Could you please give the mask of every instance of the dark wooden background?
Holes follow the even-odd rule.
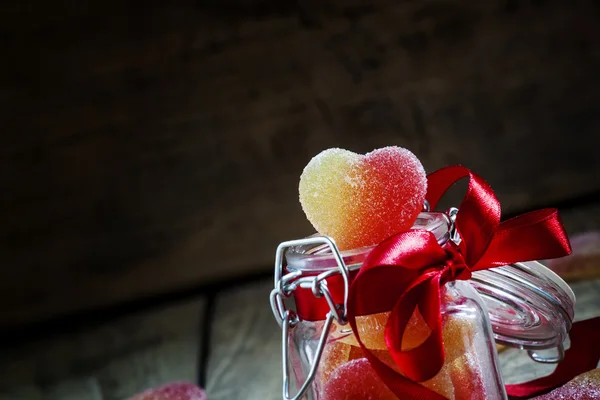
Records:
[[[0,327],[14,326],[82,311],[194,288],[270,269],[276,243],[311,233],[297,200],[297,179],[310,157],[325,148],[337,146],[360,152],[390,144],[411,148],[430,170],[460,162],[486,177],[497,192],[508,214],[547,204],[570,205],[598,198],[600,191],[600,159],[596,145],[600,123],[600,6],[597,1],[505,0],[372,0],[273,1],[227,0],[135,3],[119,1],[57,2],[7,0],[0,5],[0,233]]]

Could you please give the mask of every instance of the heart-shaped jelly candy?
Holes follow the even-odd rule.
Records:
[[[315,156],[305,168],[300,178],[299,191],[302,207],[308,219],[319,233],[333,238],[340,249],[344,250],[377,244],[391,236],[411,228],[418,214],[423,208],[427,187],[426,173],[418,158],[408,150],[398,147],[385,147],[363,155],[340,149],[328,149]]]

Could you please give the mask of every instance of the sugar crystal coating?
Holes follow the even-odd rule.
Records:
[[[166,385],[145,391],[134,396],[129,400],[207,400],[206,393],[198,387],[190,383],[184,382],[175,382]]]
[[[578,376],[564,385],[544,395],[535,398],[535,400],[555,400],[559,399],[572,400],[595,400],[600,399],[600,369],[595,369]]]
[[[308,164],[301,175],[299,187],[299,196],[302,207],[308,219],[319,233],[333,237],[340,249],[344,250],[376,244],[397,233],[410,229],[423,205],[426,193],[427,185],[425,170],[415,155],[406,149],[398,147],[385,147],[363,155],[340,149],[328,149],[315,156]]]
[[[333,371],[350,359],[350,354],[352,346],[339,340],[337,340],[328,342],[324,348],[318,368],[316,380],[318,385],[321,387],[328,381]]]
[[[449,362],[449,371],[452,384],[455,390],[455,400],[485,400],[489,398],[483,380],[483,371],[481,371],[481,367],[476,355],[472,351]]]
[[[324,400],[396,400],[397,398],[380,379],[374,371],[366,358],[362,358],[349,361],[338,368],[332,373],[330,378],[323,389],[321,399]]]

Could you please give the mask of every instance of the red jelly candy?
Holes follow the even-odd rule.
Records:
[[[175,382],[157,388],[151,389],[136,395],[129,400],[207,400],[206,393],[198,387],[190,383],[184,382]]]
[[[321,399],[326,400],[396,400],[397,398],[385,385],[376,374],[366,358],[361,358],[349,361],[338,368],[332,373],[329,380],[325,385],[323,389]]]
[[[406,149],[398,147],[387,147],[362,155],[340,149],[328,149],[313,158],[305,168],[300,178],[299,191],[301,205],[308,219],[319,233],[333,238],[341,250],[351,249],[376,244],[395,234],[410,229],[423,207],[427,186],[425,170],[415,155]]]

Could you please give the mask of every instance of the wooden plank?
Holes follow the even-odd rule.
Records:
[[[211,400],[252,399],[277,400],[281,399],[281,332],[274,318],[269,305],[269,293],[273,286],[272,281],[268,280],[241,288],[236,288],[222,293],[218,296],[215,309],[215,318],[212,325],[211,343],[208,363],[206,388],[208,396]]]
[[[136,313],[94,326],[83,327],[68,333],[60,333],[53,337],[18,343],[7,342],[2,344],[0,362],[0,399],[55,400],[61,399],[122,400],[145,389],[173,381],[183,380],[195,382],[198,376],[199,343],[202,337],[201,323],[205,309],[205,302],[203,298],[193,300]]]
[[[565,4],[558,2],[453,1],[306,1],[292,7],[268,0],[255,7],[249,1],[157,3],[135,10],[116,0],[87,2],[83,5],[10,0],[0,5],[0,22],[4,61],[0,66],[0,113],[4,133],[0,140],[0,223],[2,227],[0,293],[0,328],[174,290],[268,268],[277,242],[312,233],[297,202],[296,186],[299,175],[311,156],[324,148],[338,146],[361,152],[392,144],[413,148],[430,171],[447,164],[462,163],[486,177],[497,191],[507,212],[599,192],[600,159],[590,141],[600,129],[599,42],[600,32],[594,0]]]

